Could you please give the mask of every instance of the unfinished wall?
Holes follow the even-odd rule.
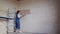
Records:
[[[56,0],[23,0],[25,1],[20,1],[19,5],[20,7],[18,8],[22,10],[29,9],[30,9],[31,13],[32,14],[28,15],[21,19],[23,23],[20,24],[22,24],[21,29],[21,30],[25,32],[29,32],[42,33],[55,34],[56,34],[56,30],[57,26],[56,27],[57,17],[57,5]]]
[[[8,9],[9,7],[9,11],[11,12],[13,12],[11,11],[15,9],[17,5],[15,4],[17,3],[11,0],[0,0],[0,16],[6,16],[7,14]],[[0,34],[2,34],[6,33],[6,21],[0,21]]]

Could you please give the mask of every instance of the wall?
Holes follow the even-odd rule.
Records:
[[[56,0],[23,0],[19,2],[19,3],[13,0],[0,0],[0,16],[6,16],[6,11],[8,11],[8,7],[11,12],[13,12],[11,10],[15,8],[17,8],[21,10],[29,9],[31,12],[31,14],[26,16],[21,19],[21,23],[22,21],[21,26],[21,30],[24,32],[31,32],[38,33],[42,33],[55,34],[56,33],[57,25],[56,26],[57,20],[57,4]],[[6,21],[0,21],[0,34],[2,34],[6,33]],[[17,5],[17,3],[18,3],[18,4]]]
[[[0,0],[0,16],[6,16],[8,9],[9,7],[9,11],[11,12],[13,12],[11,11],[15,9],[17,5],[15,1],[11,0]],[[2,34],[6,33],[6,21],[1,21],[0,19],[0,34]]]
[[[58,28],[57,33],[60,34],[60,0],[58,0]]]
[[[24,32],[29,32],[42,33],[55,34],[56,34],[57,24],[56,26],[57,20],[57,4],[56,0],[23,0],[25,1],[20,1],[19,6],[20,6],[19,9],[21,10],[30,9],[31,13],[32,14],[28,15],[21,19],[21,23],[22,21],[21,26],[21,30]]]

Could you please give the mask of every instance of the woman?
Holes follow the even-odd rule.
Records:
[[[20,28],[20,20],[23,16],[24,18],[24,15],[21,15],[21,11],[18,10],[16,13],[15,18],[14,28],[14,32],[18,32],[17,31],[19,32]]]

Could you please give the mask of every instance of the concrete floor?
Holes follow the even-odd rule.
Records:
[[[47,34],[45,33],[34,33],[25,32],[21,33],[17,33],[18,34]],[[13,32],[12,32],[7,33],[10,34],[17,34]]]

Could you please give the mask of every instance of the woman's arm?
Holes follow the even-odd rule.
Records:
[[[24,17],[26,15],[22,15],[20,18]]]

